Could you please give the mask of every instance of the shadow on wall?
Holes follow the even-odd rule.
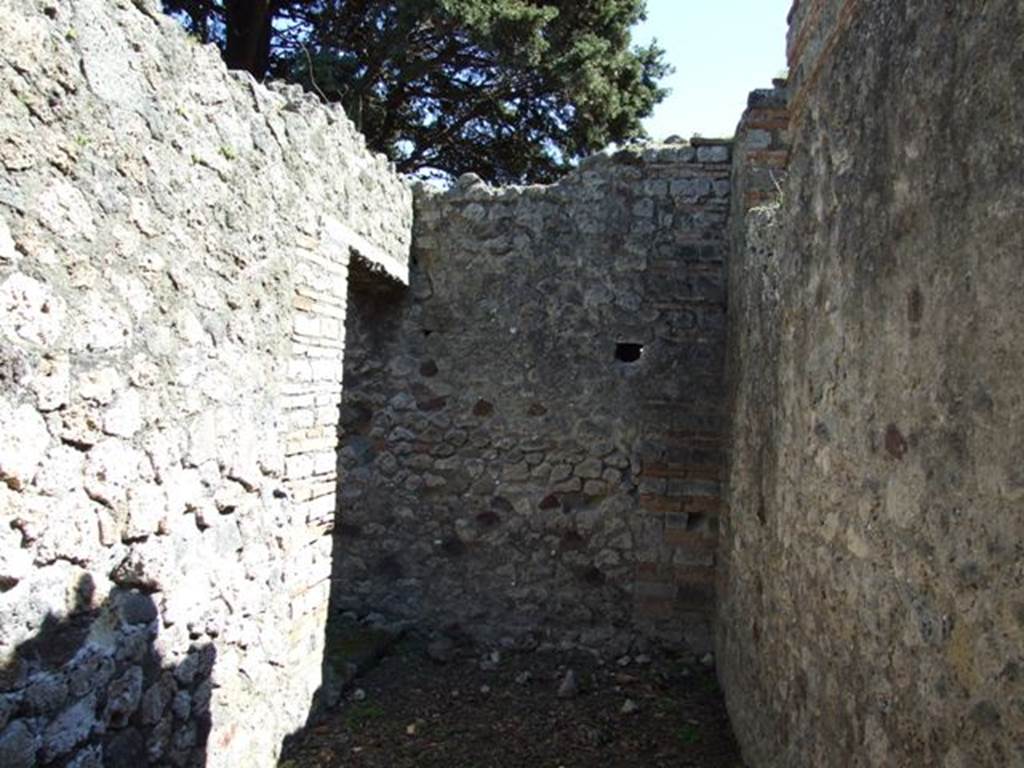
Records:
[[[30,768],[37,765],[57,765],[72,768],[110,768],[168,765],[178,768],[196,768],[206,765],[206,745],[211,726],[210,703],[216,649],[211,645],[194,645],[178,664],[167,665],[157,649],[158,611],[150,594],[116,587],[102,603],[94,606],[95,584],[87,574],[77,583],[74,608],[63,618],[48,614],[36,636],[20,644],[0,665],[0,764],[6,768]]]
[[[402,623],[387,625],[376,621],[358,620],[353,608],[364,603],[358,592],[372,581],[388,577],[396,580],[401,574],[383,574],[365,563],[353,549],[353,540],[361,537],[366,519],[384,527],[393,523],[387,509],[373,504],[371,500],[349,497],[353,455],[356,470],[374,456],[373,442],[368,434],[369,414],[361,403],[346,400],[344,391],[338,428],[339,440],[337,498],[332,538],[331,588],[326,623],[321,685],[316,693],[305,725],[285,738],[282,743],[280,766],[294,766],[293,753],[301,744],[304,732],[341,701],[342,696],[356,677],[374,665],[403,634]],[[363,321],[370,333],[382,337],[372,339],[371,348],[383,348],[383,337],[393,332],[408,288],[381,276],[357,257],[350,262],[346,338],[353,332],[353,323]],[[362,351],[346,349],[344,387],[355,387],[350,370],[349,353],[359,355]]]

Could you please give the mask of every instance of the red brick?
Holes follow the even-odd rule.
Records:
[[[716,573],[714,566],[679,566],[675,568],[675,584],[680,585],[696,586],[701,585],[714,585]]]
[[[668,569],[656,562],[641,562],[637,564],[635,574],[637,580],[650,581],[662,581],[666,578],[675,578]]]
[[[657,618],[670,618],[674,616],[676,608],[676,601],[672,599],[643,598],[636,601],[634,605],[634,615],[640,618],[652,619]]]
[[[674,528],[666,528],[664,534],[664,541],[669,544],[679,549],[699,555],[713,555],[717,548],[717,539],[700,532],[690,531]]]
[[[784,168],[788,165],[789,159],[789,149],[766,149],[764,150],[753,150],[747,153],[746,158],[746,165],[754,167],[761,167]]]
[[[666,462],[645,464],[641,471],[640,476],[685,479],[708,480],[719,481],[723,470],[719,465],[705,464],[691,464]]]
[[[650,494],[640,495],[640,505],[642,509],[651,512],[661,513],[682,511],[682,501],[677,498],[672,498],[665,496]]]
[[[720,514],[722,509],[722,502],[719,497],[709,496],[689,496],[682,499],[682,511],[688,514],[692,514],[711,515],[716,516]]]
[[[778,199],[778,192],[773,190],[772,191],[762,190],[752,190],[745,193],[744,198],[744,204],[748,209],[769,203],[774,202]]]

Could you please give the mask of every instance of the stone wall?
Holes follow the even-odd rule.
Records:
[[[478,639],[569,640],[604,649],[628,650],[635,635],[685,639],[692,649],[708,649],[719,494],[723,389],[725,225],[729,200],[729,144],[708,142],[639,148],[594,157],[554,186],[494,190],[468,176],[446,194],[423,192],[417,199],[411,288],[391,296],[352,290],[343,411],[343,486],[340,500],[338,606],[419,621],[425,627],[457,626]]]
[[[411,195],[382,158],[371,156],[346,118],[289,88],[273,91],[225,71],[215,50],[194,44],[154,7],[142,2],[2,0],[0,9],[0,465],[0,765],[272,765],[282,736],[304,723],[319,677],[330,573],[337,409],[340,393],[347,269],[352,251],[402,278],[411,234]]]
[[[1022,271],[1024,195],[1021,78],[1024,73],[1024,12],[1018,2],[940,3],[893,0],[885,3],[799,2],[791,35],[792,155],[779,207],[752,211],[735,235],[730,271],[729,364],[732,424],[717,639],[719,668],[738,737],[751,766],[1024,766],[1024,516],[1020,453],[1024,424]]]

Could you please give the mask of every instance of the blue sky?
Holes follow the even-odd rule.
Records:
[[[747,93],[755,88],[770,87],[771,80],[785,69],[786,18],[793,0],[647,0],[647,21],[633,31],[634,43],[648,43],[654,36],[677,71],[663,82],[673,91],[655,110],[654,115],[643,122],[652,138],[663,139],[675,133],[689,139],[695,132],[707,137],[731,136],[746,104]]]

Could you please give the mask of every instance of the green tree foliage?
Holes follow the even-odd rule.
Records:
[[[494,182],[547,181],[563,172],[573,160],[605,146],[644,136],[640,122],[666,94],[657,81],[669,71],[657,46],[631,47],[629,28],[644,16],[643,0],[204,0],[165,0],[165,7],[204,40],[218,42],[230,67],[247,70],[260,80],[267,75],[301,83],[332,101],[340,101],[375,150],[388,154],[404,172],[438,171],[454,176],[471,170]]]

